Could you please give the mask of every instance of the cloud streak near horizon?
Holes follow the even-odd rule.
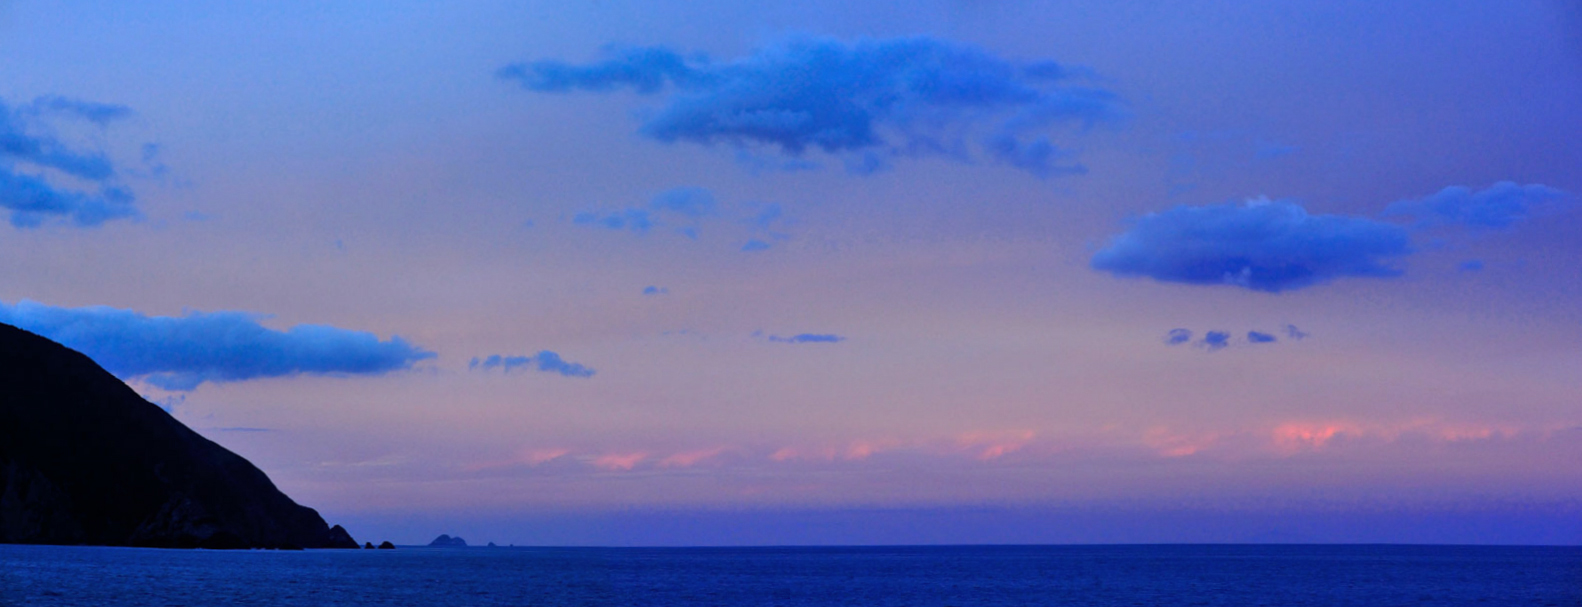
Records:
[[[146,316],[133,311],[102,306],[62,308],[25,300],[11,306],[0,302],[0,321],[42,335],[86,355],[121,379],[140,379],[160,389],[189,392],[205,382],[221,383],[304,374],[329,375],[381,375],[410,368],[416,363],[436,356],[395,336],[384,341],[372,333],[321,325],[298,325],[282,332],[262,326],[257,322],[267,316],[246,312],[189,312],[179,317]]]
[[[10,224],[20,228],[36,228],[49,219],[66,219],[80,227],[97,226],[109,220],[139,217],[133,194],[118,182],[116,168],[104,150],[86,146],[74,146],[52,132],[48,117],[88,122],[102,129],[112,122],[130,115],[130,110],[124,106],[96,103],[57,97],[41,97],[26,105],[13,107],[0,99],[0,207],[10,212]],[[58,184],[62,179],[89,185],[86,189],[74,189]]]
[[[811,343],[838,343],[846,340],[846,337],[834,334],[819,334],[804,333],[786,337],[775,335],[771,335],[767,337],[768,341],[778,343],[796,344]]]
[[[872,173],[903,157],[934,156],[970,163],[983,158],[1043,177],[1086,172],[1081,165],[1066,162],[1072,154],[1051,142],[1049,132],[1061,125],[1089,126],[1122,118],[1126,111],[1115,94],[1102,89],[1077,85],[1085,73],[1050,61],[1018,62],[998,57],[981,48],[924,36],[847,42],[826,38],[799,38],[725,62],[660,47],[606,48],[606,60],[580,65],[550,60],[512,64],[498,70],[497,75],[538,93],[609,92],[626,88],[642,95],[668,95],[666,104],[648,115],[639,132],[664,143],[685,142],[771,152],[798,159],[812,149],[839,156],[853,173]],[[811,165],[792,163],[799,170]]]

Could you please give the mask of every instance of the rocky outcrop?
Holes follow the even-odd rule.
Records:
[[[466,541],[460,537],[453,537],[445,534],[441,534],[428,545],[432,547],[467,547]]]
[[[237,548],[357,548],[357,544],[341,526],[330,528],[314,510],[297,504],[277,489],[263,472],[244,459],[192,431],[81,354],[27,331],[0,324],[0,543],[73,544],[166,547]]]

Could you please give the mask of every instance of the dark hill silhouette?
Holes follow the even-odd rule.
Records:
[[[459,536],[453,537],[446,534],[441,534],[428,545],[432,547],[467,547],[466,541]]]
[[[315,510],[296,504],[274,486],[264,473],[243,458],[200,436],[145,399],[84,355],[30,332],[0,323],[0,543],[68,544],[200,548],[357,548],[356,542],[339,526],[330,529]]]

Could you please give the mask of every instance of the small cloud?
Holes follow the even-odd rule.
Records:
[[[1458,270],[1464,272],[1477,272],[1482,270],[1485,268],[1485,264],[1482,260],[1474,259],[1461,262],[1458,266]]]
[[[1298,147],[1272,142],[1265,141],[1258,144],[1255,156],[1260,160],[1271,160],[1287,156],[1293,154],[1298,151]]]
[[[1229,345],[1230,333],[1222,331],[1208,331],[1198,345],[1203,348],[1210,351],[1216,351],[1224,348]]]
[[[688,468],[721,455],[727,450],[723,447],[679,453],[668,456],[656,463],[660,468]]]
[[[598,227],[618,231],[629,231],[640,234],[645,233],[656,225],[655,221],[650,212],[644,209],[628,208],[607,213],[587,212],[579,213],[573,216],[572,220],[574,224]]]
[[[1249,331],[1247,334],[1247,338],[1250,343],[1258,344],[1261,343],[1271,343],[1277,341],[1277,339],[1274,335],[1256,331]]]
[[[771,248],[770,244],[762,240],[756,239],[750,239],[741,247],[741,251],[746,252],[754,252],[766,250]]]
[[[73,99],[57,96],[46,96],[38,98],[23,108],[24,112],[35,114],[54,114],[83,120],[101,127],[107,126],[109,123],[127,118],[133,115],[132,110],[126,106],[117,104],[107,104]]]
[[[469,369],[487,372],[497,368],[506,374],[518,369],[532,368],[541,372],[554,373],[569,377],[587,378],[596,374],[595,370],[580,364],[567,361],[553,351],[543,350],[533,355],[525,356],[492,355],[482,358],[474,357],[469,363]]]
[[[1451,186],[1425,198],[1398,201],[1389,205],[1384,211],[1383,216],[1412,216],[1417,218],[1420,226],[1461,225],[1476,229],[1506,229],[1528,219],[1539,206],[1570,199],[1566,192],[1540,184],[1519,185],[1509,180],[1495,184],[1487,189],[1475,192],[1466,186]]]
[[[1303,331],[1293,324],[1287,324],[1285,327],[1286,334],[1290,339],[1297,340],[1302,340],[1309,336],[1309,333]]]
[[[646,453],[639,452],[635,453],[622,453],[601,455],[592,459],[591,463],[597,468],[605,470],[612,470],[627,471],[632,469],[650,456]]]
[[[706,189],[694,187],[680,187],[664,191],[657,195],[650,201],[649,208],[659,212],[669,212],[695,219],[714,215],[718,206],[712,193]]]
[[[1145,276],[1158,281],[1200,285],[1227,285],[1271,293],[1300,289],[1344,277],[1388,278],[1402,274],[1388,262],[1411,253],[1405,228],[1360,217],[1309,214],[1298,203],[1260,199],[1241,204],[1178,207],[1140,217],[1128,231],[1116,237],[1090,260],[1092,268],[1125,277]]]
[[[656,296],[669,294],[669,288],[651,285],[646,287],[642,290],[642,294],[646,296]]]
[[[805,333],[787,337],[772,335],[767,338],[770,342],[795,344],[806,343],[836,343],[847,340],[846,337],[833,334],[813,334]]]
[[[1180,345],[1191,341],[1193,334],[1190,330],[1182,328],[1177,328],[1169,331],[1166,336],[1165,343],[1169,345]]]

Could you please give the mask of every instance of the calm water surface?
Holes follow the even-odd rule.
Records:
[[[1582,547],[1237,546],[1142,546],[614,549],[540,548],[401,549],[388,551],[228,552],[76,547],[0,546],[0,606],[410,605],[659,606],[681,605],[768,606],[1200,605],[1205,606],[1301,605],[1328,606],[1459,605],[1533,605],[1582,607]]]

